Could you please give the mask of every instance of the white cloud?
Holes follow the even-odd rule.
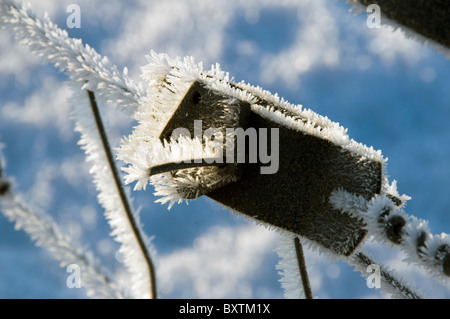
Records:
[[[198,60],[216,62],[222,53],[223,45],[223,30],[231,18],[234,5],[228,2],[220,1],[199,1],[195,0],[185,1],[170,1],[142,1],[138,7],[130,8],[125,8],[122,33],[118,37],[107,44],[106,52],[116,63],[128,65],[131,72],[146,63],[144,58],[152,49],[168,53],[173,56],[193,55]]]
[[[185,248],[159,258],[158,267],[158,286],[163,294],[169,294],[173,289],[182,290],[182,297],[201,298],[254,298],[256,293],[253,289],[251,282],[256,272],[266,257],[274,248],[275,233],[254,225],[248,225],[235,228],[227,227],[216,227],[208,230],[205,234],[194,241],[192,248]]]
[[[70,106],[68,99],[72,94],[67,85],[59,80],[52,77],[43,77],[42,82],[42,86],[38,88],[26,98],[23,105],[16,102],[7,102],[0,110],[1,117],[6,120],[16,121],[20,123],[30,124],[40,128],[48,127],[54,125],[58,128],[63,138],[67,138],[73,135],[73,124],[70,120]]]
[[[426,56],[426,50],[421,43],[415,40],[406,38],[404,33],[399,29],[395,30],[391,27],[385,27],[377,29],[370,29],[366,33],[370,36],[370,40],[368,44],[368,50],[375,55],[379,56],[385,65],[392,65],[397,59],[402,60],[411,65],[415,64]]]
[[[31,53],[28,47],[18,44],[12,36],[10,32],[7,30],[0,29],[0,78],[5,78],[8,76],[13,76],[15,81],[19,83],[27,83],[29,80],[33,70],[40,65],[41,59]],[[0,88],[8,83],[3,80],[0,84]]]

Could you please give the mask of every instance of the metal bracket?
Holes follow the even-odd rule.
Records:
[[[206,188],[203,193],[207,196],[233,210],[269,225],[274,226],[310,239],[340,255],[350,255],[367,234],[360,221],[333,208],[328,201],[332,192],[339,188],[368,199],[381,192],[382,182],[382,163],[366,159],[340,147],[327,140],[288,128],[251,111],[248,103],[240,102],[238,125],[244,129],[251,128],[279,128],[279,170],[274,174],[260,174],[261,163],[249,163],[235,164],[235,169],[226,174],[237,174],[235,181],[210,190]],[[225,104],[219,102],[229,98],[221,92],[209,89],[197,81],[193,83],[160,136],[161,139],[168,139],[174,128],[181,127],[187,128],[193,134],[193,121],[202,119],[204,128],[214,127],[222,129],[233,123],[221,121],[221,114],[227,112]]]

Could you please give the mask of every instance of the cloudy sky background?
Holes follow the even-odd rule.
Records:
[[[217,62],[239,81],[244,80],[278,94],[294,104],[300,104],[343,125],[355,140],[382,150],[385,157],[389,158],[387,167],[390,178],[398,181],[399,192],[413,197],[407,204],[407,213],[428,220],[431,233],[450,232],[450,89],[450,61],[434,49],[404,36],[401,31],[390,28],[371,29],[366,26],[367,13],[354,15],[344,0],[248,1],[203,0],[181,1],[73,1],[31,0],[32,8],[41,16],[47,11],[50,18],[73,37],[81,38],[120,68],[127,67],[132,78],[139,81],[140,67],[146,64],[145,56],[151,50],[168,53],[172,57],[190,55],[207,66]],[[53,215],[62,228],[96,251],[105,266],[120,275],[122,267],[116,244],[109,236],[109,230],[96,199],[96,194],[83,153],[77,145],[79,136],[70,117],[69,91],[65,76],[17,43],[8,31],[0,30],[0,138],[7,163],[7,174],[14,177],[20,190],[30,202]],[[275,252],[278,233],[255,225],[227,211],[208,198],[200,198],[190,203],[177,205],[168,211],[166,206],[155,204],[152,189],[133,193],[135,207],[142,207],[141,215],[147,234],[152,237],[158,253],[158,287],[161,298],[283,298],[276,267],[278,257]],[[67,273],[40,248],[34,246],[23,232],[14,230],[13,225],[0,214],[0,298],[85,298],[84,290],[66,288]],[[313,292],[318,298],[380,298],[379,292],[367,287],[364,279],[345,263],[332,261],[307,249],[306,256]],[[372,242],[368,247],[375,257],[396,270],[408,282],[434,298],[450,298],[449,288],[423,275],[421,271],[402,262],[404,255]],[[134,123],[112,105],[102,105],[113,145],[118,145],[122,136],[130,133]],[[67,29],[67,5],[77,3],[81,9],[81,29]]]

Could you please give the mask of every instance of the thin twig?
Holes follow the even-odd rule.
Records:
[[[91,108],[94,116],[95,121],[110,169],[121,201],[125,212],[126,212],[127,217],[137,241],[140,249],[146,261],[149,273],[150,283],[150,295],[152,299],[157,299],[155,271],[153,262],[142,235],[134,217],[129,201],[122,184],[119,172],[116,166],[109,142],[103,124],[93,91],[87,90]]]
[[[306,299],[313,299],[313,296],[310,284],[306,266],[303,250],[301,243],[298,237],[294,237],[294,241],[299,268],[300,274],[302,280],[303,288],[305,295]]]

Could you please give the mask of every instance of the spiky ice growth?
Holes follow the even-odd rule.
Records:
[[[13,28],[15,38],[29,47],[35,53],[44,58],[46,62],[52,63],[70,77],[72,81],[77,82],[85,89],[93,91],[106,102],[112,102],[131,115],[137,108],[139,98],[143,95],[144,91],[141,85],[134,82],[129,76],[126,67],[121,73],[116,66],[110,63],[107,57],[103,57],[88,45],[84,45],[80,39],[70,38],[67,32],[61,29],[51,21],[47,15],[42,18],[36,16],[30,7],[12,0],[0,0],[0,26]]]
[[[279,271],[281,287],[284,289],[284,295],[286,299],[305,299],[305,295],[300,274],[299,265],[294,241],[295,235],[287,233],[282,233],[279,237],[276,251],[280,259],[276,267]]]
[[[222,160],[223,145],[207,139],[204,143],[197,138],[192,139],[181,135],[177,140],[166,141],[162,142],[157,138],[144,140],[131,139],[121,146],[118,152],[118,158],[130,164],[122,170],[126,172],[125,184],[136,182],[133,190],[145,189],[149,181],[155,188],[155,194],[163,197],[156,201],[164,204],[169,202],[169,209],[177,202],[179,203],[184,200],[196,198],[204,194],[203,188],[210,190],[234,179],[233,175],[221,174],[216,166],[210,166],[201,163],[205,160],[212,162]],[[160,173],[155,173],[155,168],[162,165],[168,166],[166,172]],[[195,167],[180,169],[184,164],[196,166],[198,160],[199,168]]]
[[[384,193],[375,196],[369,201],[359,196],[349,193],[344,190],[336,190],[330,197],[330,202],[334,207],[363,221],[367,230],[369,235],[379,242],[385,243],[390,246],[397,246],[404,251],[407,257],[405,261],[416,264],[424,269],[429,276],[448,283],[450,280],[450,236],[444,233],[437,235],[431,235],[428,226],[428,222],[409,215],[404,211],[403,206],[397,206],[389,195]],[[407,196],[402,196],[403,203]]]
[[[195,168],[182,169],[182,166],[174,167],[171,171],[154,175],[152,173],[153,167],[171,163],[192,162],[201,160],[216,159],[218,163],[227,143],[219,143],[203,138],[182,136],[177,139],[173,139],[161,141],[159,137],[191,86],[196,81],[204,82],[208,80],[212,87],[218,87],[222,85],[221,81],[229,81],[228,75],[221,71],[218,65],[206,73],[201,64],[197,64],[192,57],[172,59],[165,54],[158,54],[152,51],[147,57],[149,63],[142,68],[142,77],[148,84],[146,95],[140,100],[139,107],[133,118],[139,123],[130,136],[123,139],[121,145],[117,150],[117,157],[128,165],[122,169],[128,174],[124,179],[127,184],[136,182],[134,189],[145,189],[147,184],[151,183],[155,188],[155,194],[163,197],[157,202],[168,203],[170,209],[174,203],[195,198],[217,187],[235,180],[234,175],[223,172],[216,166],[206,166]],[[249,96],[235,89],[230,89],[230,93],[224,100],[219,102],[225,110],[223,121],[235,127],[239,112],[235,105],[236,101],[243,100],[249,100]]]
[[[235,85],[230,74],[221,70],[218,64],[212,65],[209,70],[204,70],[202,63],[196,63],[192,57],[178,58],[173,59],[164,54],[159,54],[153,51],[147,57],[148,63],[142,70],[142,78],[148,83],[146,95],[142,97],[137,112],[133,115],[138,124],[131,135],[123,139],[121,145],[117,150],[118,158],[127,164],[123,169],[127,174],[126,183],[136,182],[135,189],[144,189],[148,182],[155,187],[157,195],[163,196],[160,202],[164,203],[169,202],[169,208],[176,202],[180,202],[195,194],[202,195],[208,188],[203,185],[222,185],[239,177],[232,174],[219,174],[219,169],[212,167],[203,169],[178,170],[176,174],[168,173],[155,176],[150,175],[153,165],[159,165],[167,162],[186,160],[178,154],[171,154],[175,150],[183,149],[186,153],[202,144],[206,154],[211,148],[206,140],[190,140],[161,142],[159,138],[165,127],[172,117],[194,82],[199,82],[203,87],[224,97],[216,106],[228,109],[221,128],[237,125],[239,114],[233,106],[237,103],[248,103],[252,111],[263,117],[288,128],[325,139],[365,159],[376,161],[385,164],[386,160],[382,157],[381,152],[350,139],[345,128],[327,118],[299,105],[293,105],[278,96],[260,88],[241,82]]]

